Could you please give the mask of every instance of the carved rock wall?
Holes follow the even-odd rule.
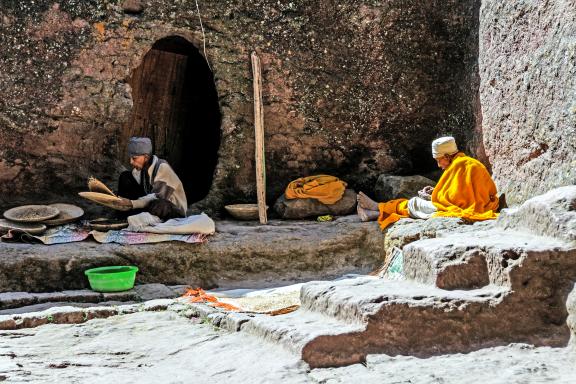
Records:
[[[480,17],[480,46],[479,61],[483,140],[498,188],[505,193],[508,203],[518,203],[556,187],[576,183],[576,0],[541,2],[509,1],[489,0],[482,2]]]
[[[87,177],[93,175],[113,184],[123,165],[123,150],[118,143],[123,124],[129,120],[133,103],[128,78],[154,43],[165,36],[180,35],[194,44],[209,60],[214,75],[222,116],[219,158],[211,190],[200,206],[205,209],[221,207],[225,203],[255,200],[252,82],[249,54],[258,51],[263,63],[268,199],[271,205],[290,180],[307,174],[330,173],[347,180],[351,188],[370,190],[380,173],[413,174],[436,169],[430,158],[429,142],[439,134],[453,134],[473,150],[477,78],[477,37],[479,0],[430,2],[411,0],[374,1],[370,0],[334,0],[277,2],[272,0],[200,2],[200,12],[205,34],[204,38],[194,2],[153,0],[141,1],[142,12],[136,7],[124,10],[120,1],[48,1],[24,2],[4,0],[0,9],[0,126],[0,206],[9,206],[19,202],[72,199],[83,187]]]

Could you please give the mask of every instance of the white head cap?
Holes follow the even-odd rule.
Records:
[[[432,142],[432,154],[434,158],[438,158],[447,155],[452,155],[458,152],[458,149],[454,138],[450,136],[446,137],[442,137],[437,139]]]

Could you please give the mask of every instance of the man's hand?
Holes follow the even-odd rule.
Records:
[[[418,196],[423,199],[427,200],[431,200],[431,196],[434,188],[431,186],[427,186],[422,189],[423,190],[418,191]]]
[[[130,200],[126,198],[119,198],[119,200],[115,203],[116,209],[123,211],[127,211],[132,209],[133,207],[131,200]]]

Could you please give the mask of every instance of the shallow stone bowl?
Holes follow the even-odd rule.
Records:
[[[259,220],[258,208],[258,204],[233,204],[231,205],[226,205],[225,208],[228,213],[233,217],[239,220]],[[268,206],[265,207],[268,209]]]

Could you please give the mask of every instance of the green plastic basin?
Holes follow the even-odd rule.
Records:
[[[108,266],[104,267],[101,267],[89,269],[84,272],[88,279],[92,290],[99,292],[117,292],[129,290],[133,288],[138,267],[133,266]]]

